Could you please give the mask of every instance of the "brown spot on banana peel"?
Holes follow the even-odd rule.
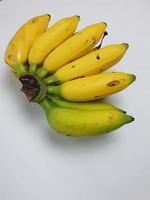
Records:
[[[95,99],[100,98],[100,96],[94,96]]]
[[[96,42],[96,41],[95,37],[92,37],[93,43],[94,45]]]
[[[102,69],[100,69],[99,73],[101,73],[105,70]]]
[[[33,18],[35,19],[32,19],[31,23],[35,23],[37,20],[37,18]]]
[[[89,43],[88,42],[88,40],[85,40],[85,44]]]
[[[96,59],[99,60],[100,58],[99,54],[98,56],[97,54]]]
[[[12,59],[13,55],[12,54],[8,54],[7,57],[9,60]]]
[[[111,116],[107,117],[111,120],[113,119],[113,116]]]
[[[80,78],[84,78],[86,76],[80,76],[76,77],[70,80],[74,80]]]
[[[109,87],[112,87],[117,85],[121,82],[118,80],[114,80],[110,82],[106,85]]]

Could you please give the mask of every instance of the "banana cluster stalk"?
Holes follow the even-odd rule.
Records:
[[[127,43],[113,44],[100,48],[106,33],[107,22],[99,22],[88,26],[78,31],[76,31],[80,19],[77,15],[61,19],[57,22],[49,27],[48,26],[50,15],[46,14],[34,17],[29,20],[18,30],[9,43],[6,49],[4,58],[6,63],[10,66],[12,71],[19,79],[23,86],[21,90],[26,96],[29,101],[37,102],[42,108],[47,116],[48,124],[55,130],[60,133],[65,135],[78,137],[83,136],[91,136],[108,133],[115,130],[128,123],[132,122],[134,118],[121,109],[113,105],[99,101],[102,98],[119,92],[127,87],[135,81],[135,75],[123,72],[103,72],[117,64],[124,56],[129,46]],[[96,44],[101,41],[100,45]]]

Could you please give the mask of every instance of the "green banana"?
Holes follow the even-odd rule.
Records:
[[[77,102],[79,103],[74,102],[70,102],[63,99],[58,96],[52,95],[47,95],[48,98],[58,106],[68,108],[80,110],[101,110],[99,111],[106,110],[110,110],[115,109],[120,111],[121,112],[125,113],[127,112],[123,110],[108,103],[103,103],[99,101],[87,102]]]
[[[110,110],[105,110],[101,111],[97,110],[81,110],[66,108],[58,106],[46,98],[45,98],[38,104],[44,109],[49,125],[59,133],[65,135],[77,137],[86,136],[93,136],[101,134],[105,134],[115,130],[119,128],[125,124],[132,122],[134,118],[119,111],[114,109]]]

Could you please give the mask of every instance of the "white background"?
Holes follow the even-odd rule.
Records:
[[[150,121],[150,20],[150,0],[113,0],[88,0],[84,1],[78,0],[74,1],[64,0],[2,0],[0,3],[0,107],[0,200],[108,200],[150,200],[150,194]],[[100,137],[84,138],[72,138],[59,135],[49,129],[43,111],[35,104],[31,103],[29,104],[24,96],[19,90],[21,86],[17,80],[12,76],[7,66],[3,60],[3,55],[7,44],[11,37],[19,26],[29,18],[44,13],[50,13],[52,17],[51,23],[65,16],[80,15],[81,19],[79,29],[89,24],[101,21],[105,21],[109,24],[107,29],[109,34],[105,39],[104,44],[128,42],[130,46],[127,53],[121,62],[113,68],[113,71],[123,71],[136,74],[138,80],[127,89],[118,94],[111,96],[107,100],[120,107],[126,110],[136,118],[135,122],[127,125],[109,135]]]

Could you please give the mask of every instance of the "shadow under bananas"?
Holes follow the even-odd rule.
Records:
[[[62,152],[62,151],[69,154],[72,153],[79,153],[81,154],[86,152],[87,153],[93,151],[102,150],[106,150],[106,148],[112,148],[112,145],[116,145],[115,146],[120,143],[120,138],[121,140],[120,133],[117,131],[115,131],[109,134],[101,135],[86,137],[76,137],[66,136],[58,133],[53,130],[47,126],[46,125],[46,120],[45,118],[45,123],[43,127],[39,124],[41,131],[42,135],[43,133],[43,138],[48,146],[53,146]]]

